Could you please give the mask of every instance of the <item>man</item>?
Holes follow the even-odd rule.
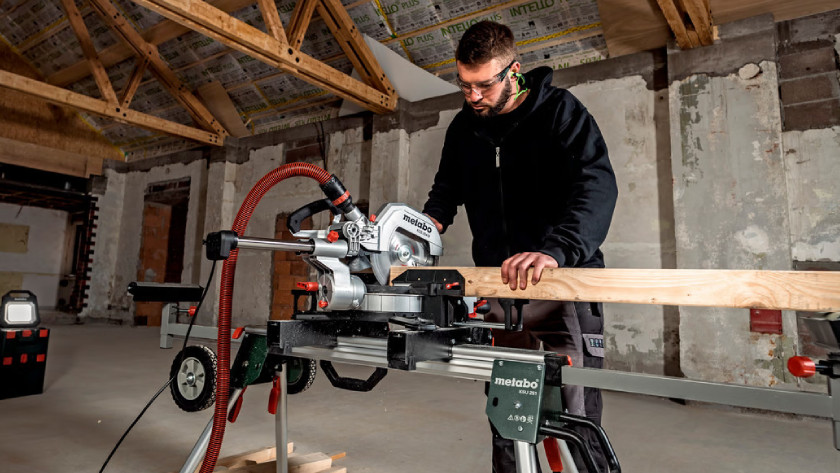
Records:
[[[452,223],[458,206],[464,205],[473,237],[472,252],[476,266],[501,266],[501,280],[513,290],[538,283],[544,268],[567,267],[604,267],[603,256],[599,248],[607,234],[618,192],[605,143],[592,116],[570,92],[551,86],[552,70],[545,66],[521,75],[513,35],[507,26],[487,21],[474,24],[463,36],[456,51],[457,81],[466,98],[465,104],[448,128],[438,172],[424,209],[442,233]],[[601,367],[603,360],[603,318],[600,304],[576,302],[531,301],[523,311],[525,329],[521,332],[495,331],[496,345],[549,350],[571,356],[574,366]],[[564,387],[564,405],[571,414],[585,415],[600,424],[601,398],[598,390],[576,386]],[[493,472],[516,472],[512,442],[500,438],[494,428]],[[493,309],[484,319],[498,322],[502,312],[497,302],[490,301]],[[596,461],[603,465],[603,455],[597,445],[590,442]],[[577,461],[578,468],[585,472],[582,461]]]

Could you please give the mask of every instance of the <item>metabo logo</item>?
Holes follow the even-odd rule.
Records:
[[[498,377],[494,379],[494,384],[503,386],[524,388],[531,389],[537,389],[539,385],[539,380],[530,381],[526,379],[508,378],[502,378]]]
[[[417,218],[412,218],[407,214],[403,214],[404,221],[410,224],[427,233],[431,233],[433,229],[432,227],[423,221]]]

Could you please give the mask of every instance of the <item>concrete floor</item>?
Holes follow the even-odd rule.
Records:
[[[97,472],[111,448],[151,395],[165,382],[175,350],[159,350],[157,329],[91,325],[79,326],[53,325],[44,394],[0,401],[0,472]],[[352,473],[489,472],[489,433],[484,414],[483,384],[393,371],[372,393],[357,393],[335,390],[321,374],[310,391],[290,397],[290,437],[299,452],[348,452],[338,463]],[[832,447],[830,421],[740,413],[732,409],[679,405],[663,399],[615,393],[605,393],[605,425],[625,472],[840,472],[840,453]],[[164,393],[130,434],[105,471],[112,472],[166,472],[177,471],[213,410],[185,414],[174,405],[168,393]],[[248,389],[240,419],[227,429],[222,456],[273,444],[273,420],[266,412],[268,388],[262,384]],[[365,374],[353,367],[347,373]]]

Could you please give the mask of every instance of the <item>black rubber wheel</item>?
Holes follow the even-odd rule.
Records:
[[[314,381],[317,373],[317,364],[315,360],[300,358],[290,358],[287,362],[286,371],[287,369],[287,394],[296,394],[304,391],[310,388]]]
[[[206,346],[194,345],[185,348],[183,358],[180,351],[175,357],[170,372],[170,378],[174,378],[170,384],[170,389],[174,402],[183,410],[189,412],[195,412],[203,410],[213,405],[215,398],[217,363],[216,354]]]

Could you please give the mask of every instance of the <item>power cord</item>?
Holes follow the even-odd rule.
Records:
[[[113,448],[100,469],[98,473],[103,473],[111,459],[127,436],[140,419],[159,396],[175,379],[176,374],[164,383],[164,384],[151,398],[145,406],[126,430]],[[178,365],[182,365],[191,330],[199,314],[200,309],[206,296],[215,273],[216,263],[215,259],[212,264],[211,271],[203,292],[188,326],[185,336]]]

